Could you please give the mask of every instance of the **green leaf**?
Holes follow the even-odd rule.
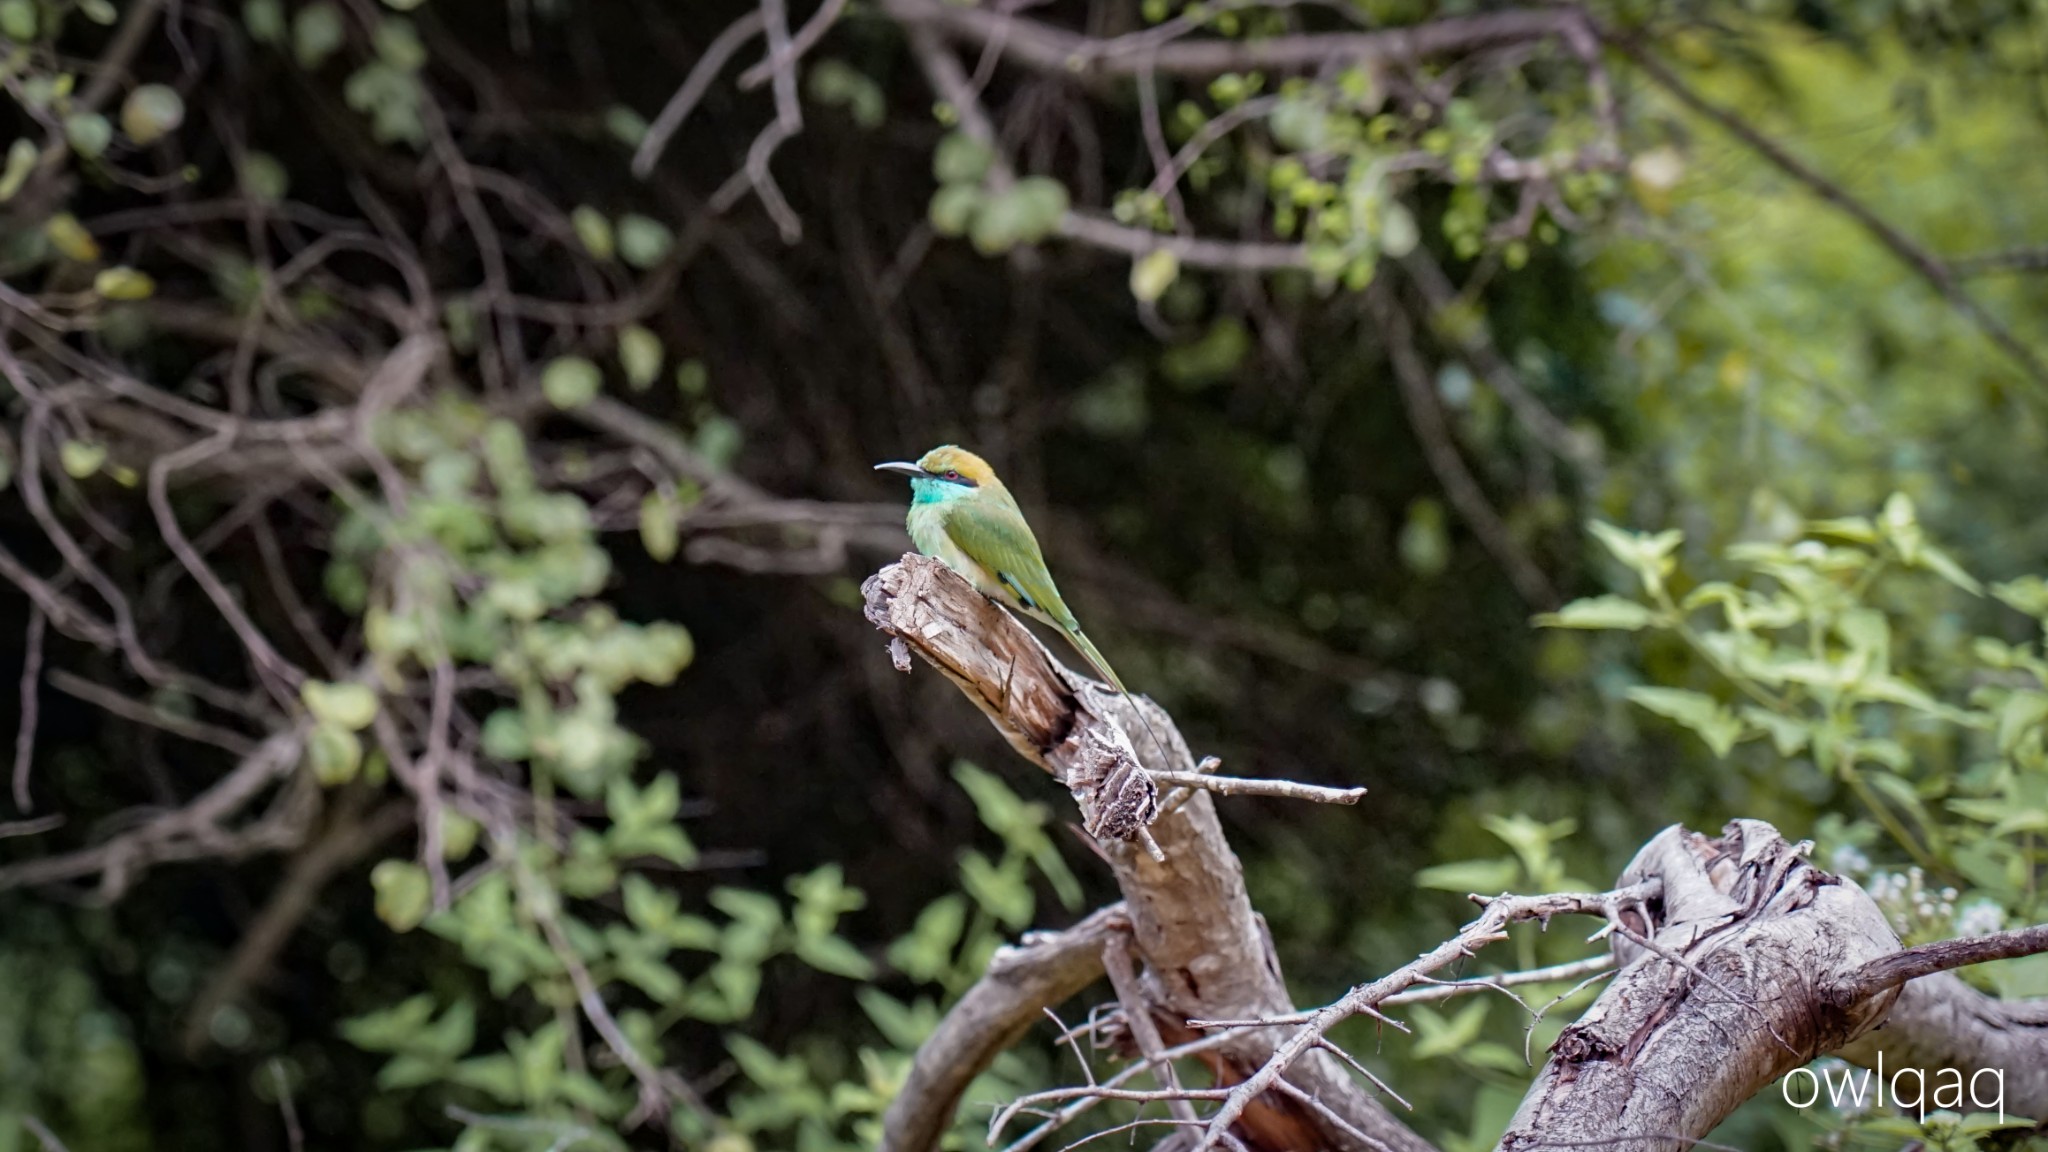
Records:
[[[1412,1049],[1413,1059],[1422,1060],[1457,1054],[1477,1040],[1491,1004],[1489,1000],[1475,997],[1448,1019],[1428,1005],[1415,1005],[1411,1018],[1416,1028],[1417,1039]]]
[[[10,146],[6,155],[4,169],[0,169],[0,203],[10,202],[32,173],[40,153],[33,141],[23,137],[15,140]]]
[[[1923,544],[1919,550],[1918,564],[1954,586],[1975,595],[1983,595],[1983,586],[1944,551],[1930,544]]]
[[[106,117],[93,112],[75,112],[64,119],[65,134],[73,150],[78,154],[89,159],[95,159],[103,155],[113,138],[113,127]]]
[[[294,56],[300,67],[309,71],[317,69],[343,45],[345,30],[340,10],[326,0],[317,1],[298,10],[293,17],[291,31]]]
[[[943,184],[935,192],[928,209],[928,219],[935,232],[942,236],[957,237],[967,233],[984,199],[984,193],[979,186],[971,184]]]
[[[1489,859],[1473,859],[1432,866],[1421,870],[1415,875],[1415,882],[1419,887],[1465,894],[1498,894],[1510,890],[1520,875],[1519,863],[1511,856]]]
[[[364,754],[360,741],[355,732],[336,724],[322,723],[314,726],[307,735],[306,754],[316,780],[323,786],[334,787],[356,779]]]
[[[467,997],[458,1000],[433,1024],[414,1033],[406,1042],[406,1050],[444,1063],[451,1062],[469,1051],[474,1041],[475,1031],[475,1006]]]
[[[602,386],[602,374],[592,362],[580,356],[569,355],[557,358],[547,364],[542,373],[541,386],[543,394],[554,407],[564,410],[574,409],[588,403],[598,395]]]
[[[44,224],[44,233],[51,243],[65,258],[81,264],[94,262],[100,258],[101,250],[93,236],[71,213],[61,212],[52,215]]]
[[[638,324],[629,324],[620,329],[617,340],[618,354],[629,384],[635,392],[645,391],[658,376],[664,359],[664,348],[661,340],[650,330]]]
[[[934,980],[951,968],[952,957],[966,925],[967,903],[960,893],[951,893],[933,901],[920,913],[910,932],[893,943],[887,953],[888,962],[914,980],[925,981]]]
[[[1069,207],[1068,193],[1062,184],[1048,177],[1031,177],[1019,180],[1006,191],[987,197],[973,217],[969,230],[970,240],[983,255],[996,255],[1022,245],[1034,244],[1053,234]]]
[[[2015,580],[1993,585],[1991,591],[1993,596],[2010,607],[2024,614],[2048,621],[2048,579],[2038,576],[2026,576]]]
[[[619,976],[642,990],[657,1004],[667,1005],[682,1000],[685,990],[685,981],[671,966],[647,956],[623,955],[615,958],[615,966]]]
[[[17,43],[26,44],[31,43],[36,39],[39,25],[37,8],[33,0],[0,0],[0,33]]]
[[[1535,619],[1536,626],[1596,630],[1618,630],[1635,631],[1655,624],[1659,618],[1651,609],[1633,600],[1611,594],[1571,601],[1555,612],[1538,615]]]
[[[1804,749],[1810,737],[1810,728],[1803,720],[1782,715],[1756,705],[1745,704],[1737,712],[1743,721],[1766,734],[1770,739],[1778,756],[1789,758]]]
[[[431,885],[426,871],[410,861],[388,859],[380,862],[371,872],[371,881],[375,894],[375,913],[393,930],[401,933],[410,931],[421,923],[429,910],[431,899]]]
[[[726,1046],[743,1073],[757,1085],[773,1092],[789,1092],[807,1085],[811,1076],[803,1061],[796,1057],[778,1057],[763,1044],[747,1036],[735,1033],[726,1036]]]
[[[589,205],[579,205],[570,212],[571,225],[583,247],[593,257],[602,261],[610,261],[616,253],[616,240],[611,222],[605,215]]]
[[[1726,707],[1702,693],[1679,689],[1637,686],[1628,689],[1627,698],[1645,709],[1685,726],[1700,736],[1717,756],[1725,756],[1742,735],[1743,725]]]
[[[657,888],[644,877],[636,873],[628,873],[622,880],[621,887],[625,910],[630,921],[638,927],[657,933],[666,932],[679,914],[679,896],[674,892]]]
[[[100,270],[94,277],[94,292],[104,299],[114,301],[137,301],[147,299],[154,294],[155,286],[153,279],[147,274],[126,266],[118,266]]]
[[[772,930],[782,924],[782,908],[778,901],[768,895],[750,890],[730,887],[717,887],[709,894],[708,901],[716,908],[740,923]]]
[[[857,980],[870,980],[876,971],[873,963],[847,940],[835,935],[799,936],[795,943],[794,950],[797,957],[811,967],[820,971]]]
[[[1814,535],[1830,536],[1866,545],[1878,543],[1881,537],[1875,524],[1868,517],[1846,517],[1811,522],[1807,527],[1808,532]]]
[[[937,1007],[928,999],[921,999],[912,1005],[907,1005],[871,985],[855,990],[856,1000],[887,1041],[901,1050],[913,1051],[936,1030],[940,1017]]]
[[[643,546],[650,558],[664,564],[673,558],[679,548],[679,510],[673,497],[657,492],[642,498],[639,517],[639,531]]]
[[[517,1105],[522,1099],[518,1068],[511,1056],[505,1053],[495,1053],[462,1061],[449,1070],[448,1078],[452,1083],[485,1093],[505,1105]]]
[[[962,855],[960,863],[961,886],[983,908],[1012,930],[1020,930],[1028,924],[1035,910],[1035,897],[1026,879],[1020,862],[1011,859],[999,868],[977,851],[969,850]]]
[[[604,122],[606,130],[613,138],[629,149],[638,148],[646,136],[649,126],[646,120],[635,109],[622,105],[612,105],[604,112]]]
[[[123,103],[120,114],[121,130],[137,145],[147,145],[176,130],[183,122],[185,111],[183,100],[175,90],[160,84],[144,84],[132,90]]]
[[[940,184],[979,184],[993,165],[994,157],[992,150],[963,131],[955,131],[942,138],[934,151],[933,160],[933,175]]]
[[[286,31],[286,26],[283,6],[279,0],[245,0],[242,11],[244,26],[253,41],[263,44],[275,44],[283,41]]]
[[[1178,255],[1169,248],[1158,248],[1134,260],[1130,276],[1130,289],[1135,299],[1146,304],[1157,302],[1180,275],[1180,263]]]
[[[2012,755],[2027,734],[2039,728],[2048,718],[2048,693],[2031,690],[2015,690],[2006,700],[1998,712],[1997,742],[2001,754]]]
[[[335,683],[307,680],[301,688],[301,699],[316,719],[353,732],[364,730],[374,721],[378,711],[378,700],[374,691],[363,684],[353,682]]]
[[[807,91],[812,100],[824,105],[845,107],[859,127],[870,130],[880,127],[887,117],[886,99],[879,85],[866,74],[839,60],[823,59],[811,68],[807,76]]]
[[[60,447],[60,463],[66,474],[74,479],[86,479],[98,473],[106,461],[108,448],[103,444],[72,440],[65,440]]]
[[[1635,533],[1595,520],[1588,523],[1589,531],[1614,557],[1636,573],[1646,589],[1653,592],[1661,589],[1664,578],[1673,568],[1673,554],[1683,539],[1683,534],[1675,529],[1653,535]]]
[[[1885,537],[1898,552],[1903,562],[1909,565],[1918,565],[1925,535],[1917,519],[1917,513],[1911,500],[1905,494],[1895,492],[1887,500],[1880,515],[1879,525]]]
[[[1478,1042],[1467,1046],[1457,1052],[1460,1062],[1477,1067],[1498,1071],[1517,1076],[1526,1076],[1529,1072],[1529,1064],[1520,1053],[1501,1044],[1492,1042]]]
[[[645,270],[660,264],[674,248],[674,234],[666,225],[643,215],[629,213],[618,220],[617,227],[617,249],[621,259],[631,267]]]
[[[245,194],[260,201],[273,204],[284,200],[290,190],[289,174],[282,164],[268,152],[250,151],[243,156],[239,176],[240,186]]]
[[[342,1021],[338,1031],[352,1044],[367,1051],[394,1052],[403,1048],[432,1017],[435,1005],[434,997],[429,993],[420,993],[389,1007]]]
[[[378,21],[373,32],[373,48],[381,60],[395,69],[406,72],[416,72],[426,64],[428,57],[426,49],[410,21],[398,18],[386,18]]]

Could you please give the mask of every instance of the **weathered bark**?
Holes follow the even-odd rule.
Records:
[[[902,668],[912,651],[958,684],[1018,752],[1079,792],[1085,820],[1099,822],[1090,805],[1119,799],[1098,790],[1105,752],[1135,743],[1143,763],[1164,771],[1192,771],[1196,765],[1167,715],[1148,701],[1123,697],[1063,668],[1020,623],[934,559],[911,555],[871,576],[863,588],[868,619],[895,639],[891,646]],[[1165,858],[1156,861],[1136,842],[1112,840],[1102,843],[1125,898],[1135,952],[1145,962],[1145,988],[1167,1043],[1188,1037],[1188,1019],[1239,1019],[1291,1012],[1292,1007],[1261,921],[1249,904],[1239,863],[1224,837],[1209,793],[1197,792],[1183,802],[1168,796],[1167,809],[1149,828]],[[1287,1078],[1350,1124],[1396,1152],[1431,1152],[1431,1147],[1394,1118],[1323,1053],[1314,1053],[1291,1070]],[[1324,1127],[1293,1101],[1268,1096],[1239,1123],[1237,1135],[1254,1152],[1287,1148],[1363,1146],[1333,1126]],[[1262,1065],[1284,1029],[1249,1030],[1219,1051],[1211,1066],[1220,1083],[1235,1083]],[[930,1101],[902,1102],[889,1114],[906,1122],[885,1129],[884,1152],[924,1152],[933,1145],[908,1139],[932,1132],[927,1124],[909,1125],[909,1114],[930,1108]]]
[[[1767,823],[1736,820],[1716,840],[1673,825],[1647,844],[1618,881],[1617,892],[1657,880],[1662,898],[1618,914],[1613,946],[1622,970],[1583,1018],[1564,1031],[1498,1147],[1503,1151],[1627,1144],[1633,1150],[1688,1150],[1747,1099],[1823,1053],[1897,1069],[2003,1070],[2007,1114],[2048,1115],[2048,1002],[1998,1002],[1942,972],[1860,998],[1877,970],[1910,964],[1882,911],[1859,886],[1815,867]],[[962,1088],[1046,1006],[1075,993],[1101,973],[1100,936],[1126,921],[1161,1041],[1176,1045],[1197,1035],[1187,1020],[1266,1019],[1293,1011],[1277,966],[1207,792],[1167,794],[1150,828],[1164,859],[1151,857],[1138,834],[1158,798],[1131,753],[1153,772],[1191,771],[1194,763],[1168,716],[1147,700],[1125,698],[1064,669],[1021,624],[935,560],[909,555],[865,583],[868,618],[891,637],[892,658],[907,671],[913,652],[954,680],[1018,752],[1070,787],[1126,898],[1073,931],[1010,954],[951,1012],[885,1119],[883,1152],[927,1152],[949,1124]],[[1379,1145],[1404,1152],[1430,1150],[1321,1052],[1311,1050],[1286,1070],[1286,1079],[1335,1113],[1340,1125],[1275,1092],[1258,1097],[1229,1130],[1251,1152]],[[1251,1078],[1295,1028],[1277,1026],[1241,1031],[1208,1062],[1220,1086]]]
[[[1977,1071],[2000,1071],[2006,1113],[2037,1118],[2048,1117],[2048,1000],[2002,1001],[1974,989],[1950,972],[1921,977],[1905,985],[1884,1024],[1833,1053],[1865,1068],[1875,1068],[1881,1054],[1886,1073],[1902,1068],[1919,1068],[1931,1076],[1940,1070],[1955,1069],[1971,1084]]]
[[[1624,970],[1580,1020],[1565,1030],[1498,1147],[1506,1152],[1616,1141],[1646,1152],[1689,1149],[1742,1103],[1787,1072],[1857,1038],[1882,1020],[1896,993],[1889,990],[1842,1011],[1826,1007],[1826,983],[1898,948],[1898,941],[1877,905],[1860,889],[1816,868],[1766,823],[1737,820],[1716,840],[1673,825],[1645,846],[1622,876],[1622,885],[1657,876],[1665,887],[1648,933],[1617,933],[1615,948]]]

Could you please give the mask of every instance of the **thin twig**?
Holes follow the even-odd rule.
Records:
[[[1731,111],[1707,100],[1672,72],[1632,35],[1619,35],[1603,30],[1601,36],[1632,59],[1645,75],[1687,107],[1730,133],[1772,164],[1852,219],[1997,344],[2037,386],[2048,390],[2048,365],[2006,326],[1963,289],[1952,269],[1933,253],[1878,215],[1872,208]]]
[[[1473,992],[1579,979],[1589,975],[1606,972],[1616,966],[1612,954],[1603,954],[1549,967],[1453,981],[1435,982],[1391,996],[1380,1002],[1382,1007],[1413,1003],[1438,1001]]]
[[[1148,773],[1157,784],[1199,788],[1225,795],[1262,795],[1317,802],[1349,805],[1356,803],[1367,794],[1366,787],[1334,788],[1281,780],[1218,776],[1201,773],[1155,772]]]
[[[1150,1001],[1140,986],[1131,957],[1128,938],[1118,934],[1104,944],[1102,957],[1105,974],[1117,996],[1130,1034],[1145,1057],[1155,1062],[1155,1079],[1162,1089],[1178,1090],[1182,1087],[1172,1061],[1159,1061],[1159,1056],[1166,1048],[1151,1013]],[[1168,1101],[1169,1113],[1183,1120],[1195,1120],[1196,1114],[1188,1100]]]
[[[302,1152],[305,1140],[292,1094],[290,1084],[281,1059],[273,1058],[269,1065],[278,1094],[281,1116],[285,1127],[290,1152]]]
[[[824,0],[820,7],[792,38],[789,45],[790,62],[792,66],[815,46],[837,21],[847,6],[847,0]],[[737,84],[742,91],[750,91],[771,78],[774,66],[773,59],[765,59],[741,73]]]
[[[1494,557],[1524,601],[1537,608],[1551,608],[1559,602],[1549,578],[1513,537],[1460,455],[1440,406],[1433,382],[1416,348],[1410,320],[1385,283],[1375,283],[1367,294],[1368,305],[1375,320],[1407,414],[1428,462],[1450,502],[1486,550]]]
[[[710,87],[720,70],[747,41],[763,31],[765,24],[762,12],[755,8],[734,21],[712,41],[651,125],[636,150],[632,162],[632,172],[642,180],[649,176],[669,142]]]
[[[1826,999],[1835,1007],[1845,1008],[1915,978],[1972,965],[2048,952],[2048,924],[1982,936],[1961,938],[1916,946],[1869,961],[1826,989]]]
[[[62,826],[65,822],[65,818],[57,813],[47,816],[26,820],[0,823],[0,839],[39,834]]]
[[[47,676],[51,687],[130,721],[159,729],[182,738],[219,747],[239,757],[249,756],[258,745],[255,741],[239,733],[161,709],[145,702],[132,699],[104,686],[75,675],[63,669],[52,669]]]
[[[1454,937],[1409,964],[1376,981],[1354,987],[1346,996],[1315,1012],[1282,1044],[1259,1070],[1233,1088],[1210,1120],[1193,1152],[1210,1150],[1258,1096],[1273,1086],[1295,1061],[1316,1045],[1338,1022],[1376,1006],[1388,997],[1413,986],[1430,973],[1475,954],[1478,948],[1507,938],[1506,928],[1514,922],[1570,914],[1596,914],[1612,920],[1615,909],[1654,897],[1662,891],[1661,881],[1653,879],[1625,888],[1599,894],[1557,894],[1533,896],[1505,896],[1483,900],[1485,912]]]
[[[22,1124],[35,1136],[45,1152],[68,1152],[65,1146],[39,1118],[31,1114],[23,1114],[21,1118]]]
[[[34,809],[29,788],[29,777],[38,722],[43,648],[48,618],[39,604],[31,607],[26,633],[24,662],[19,687],[19,719],[12,775],[12,793],[17,809],[26,814]]]

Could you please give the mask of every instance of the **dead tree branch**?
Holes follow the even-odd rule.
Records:
[[[1924,1042],[1942,1030],[1931,1017],[1914,1020],[1896,982],[1935,964],[1964,963],[2041,945],[2041,939],[2020,932],[1990,943],[1903,951],[1881,910],[1861,889],[1815,867],[1766,823],[1736,820],[1716,839],[1673,826],[1648,843],[1622,875],[1623,883],[1657,879],[1664,888],[1655,923],[1645,932],[1617,932],[1614,950],[1624,969],[1584,1017],[1564,1032],[1499,1146],[1512,1152],[1598,1143],[1673,1152],[1691,1148],[1735,1108],[1784,1074],[1831,1050],[1864,1060],[1885,1048],[1889,1066],[1971,1067],[1955,1043],[1934,1060],[1929,1049],[1899,1043],[1901,1029]],[[2034,1051],[1998,1050],[2011,1070],[2048,1067],[2039,1046],[2038,1022]],[[1955,1013],[1945,1020],[1951,1041],[1985,1035],[1986,1016],[1971,1021]],[[2024,1112],[2044,1102],[2007,1088],[2007,1111]]]
[[[953,39],[991,48],[1018,64],[1040,71],[1077,76],[1134,76],[1144,71],[1200,77],[1235,71],[1309,69],[1340,61],[1355,66],[1370,66],[1480,50],[1566,34],[1584,25],[1584,16],[1574,8],[1517,9],[1444,19],[1409,27],[1367,32],[1288,35],[1254,39],[1188,39],[1165,41],[1143,34],[1099,39],[1019,17],[991,6],[961,6],[937,0],[884,0],[882,11],[905,25],[926,25]]]
[[[1103,801],[1123,798],[1098,791],[1104,750],[1137,746],[1145,765],[1187,773],[1196,767],[1167,715],[1146,699],[1122,697],[1062,668],[1023,626],[935,559],[908,555],[869,578],[863,589],[868,619],[893,639],[899,667],[908,671],[911,652],[941,671],[980,708],[1018,753],[1084,793],[1078,798],[1090,827],[1102,827]],[[1150,824],[1165,860],[1155,860],[1134,842],[1104,836],[1102,846],[1125,897],[1135,954],[1143,961],[1146,997],[1158,1007],[1162,1042],[1178,1045],[1193,1037],[1185,1022],[1191,1018],[1254,1018],[1284,1015],[1293,1010],[1261,922],[1250,906],[1239,862],[1223,836],[1210,793],[1200,791]],[[1329,1143],[1345,1150],[1377,1146],[1412,1152],[1431,1149],[1345,1074],[1337,1061],[1318,1050],[1293,1063],[1288,1080],[1343,1120],[1335,1125],[1299,1101],[1269,1095],[1243,1111],[1233,1137],[1256,1151]],[[1265,1064],[1275,1047],[1272,1030],[1248,1029],[1203,1056],[1219,1086],[1234,1084]],[[1165,747],[1144,738],[1148,726],[1136,723],[1135,709],[1142,709]],[[890,1152],[923,1152],[929,1145],[889,1144]]]
[[[908,1079],[884,1116],[881,1152],[919,1152],[937,1147],[968,1084],[1041,1018],[1041,1011],[1074,996],[1103,974],[1102,956],[1105,945],[1129,931],[1129,920],[1122,904],[1100,910],[1065,932],[1031,936],[1020,946],[999,951],[981,976],[951,1009],[938,1028],[917,1051]]]

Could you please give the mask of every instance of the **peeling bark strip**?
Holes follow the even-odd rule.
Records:
[[[1742,1103],[1794,1068],[1855,1039],[1882,1021],[1895,996],[1888,991],[1841,1011],[1826,1006],[1822,982],[1897,950],[1898,941],[1877,905],[1857,887],[1815,867],[1767,823],[1731,822],[1717,840],[1672,825],[1646,845],[1622,875],[1621,884],[1661,877],[1665,892],[1650,932],[1617,929],[1614,948],[1624,970],[1580,1020],[1566,1029],[1498,1146],[1505,1152],[1611,1143],[1638,1152],[1682,1152]]]
[[[936,560],[910,554],[870,577],[863,587],[867,618],[896,643],[947,675],[1022,755],[1069,785],[1098,771],[1079,758],[1090,743],[1129,744],[1123,733],[1136,733],[1143,762],[1165,771],[1193,772],[1196,765],[1167,714],[1146,699],[1120,697],[1061,667],[1021,624]],[[1128,841],[1103,844],[1125,898],[1134,952],[1146,965],[1141,984],[1166,1043],[1186,1038],[1188,1018],[1259,1018],[1293,1011],[1263,927],[1245,892],[1240,864],[1223,837],[1210,792],[1198,791],[1160,816],[1149,828],[1165,853],[1159,862]],[[1394,1152],[1432,1152],[1431,1146],[1402,1125],[1324,1053],[1315,1051],[1290,1068],[1287,1079],[1355,1128]],[[1234,1132],[1250,1152],[1316,1147],[1352,1150],[1374,1147],[1322,1122],[1297,1102],[1269,1094],[1243,1116]],[[950,1124],[955,1099],[905,1088],[885,1122],[884,1152],[928,1152],[932,1136]],[[1285,1031],[1276,1028],[1247,1030],[1214,1051],[1210,1066],[1221,1085],[1236,1083],[1261,1066]],[[1132,710],[1141,708],[1166,748],[1153,745]],[[1084,818],[1092,818],[1093,794],[1080,798]],[[1000,1046],[974,1049],[991,1059]]]

